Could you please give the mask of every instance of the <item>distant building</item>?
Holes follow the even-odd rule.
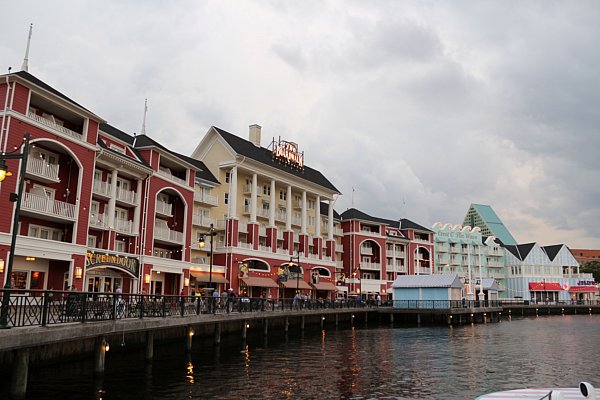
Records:
[[[585,263],[594,261],[600,263],[600,250],[596,249],[570,249],[575,259],[583,266]]]
[[[516,245],[517,242],[492,208],[488,205],[475,204],[471,204],[469,208],[462,224],[464,226],[479,227],[483,236],[494,236],[502,241],[502,243],[510,245]]]

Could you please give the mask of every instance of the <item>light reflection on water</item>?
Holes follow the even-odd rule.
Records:
[[[600,357],[600,316],[573,316],[514,319],[500,323],[472,325],[457,327],[401,327],[357,328],[321,331],[291,332],[288,337],[271,330],[268,340],[260,336],[250,337],[246,345],[236,338],[228,338],[218,347],[213,347],[211,339],[195,340],[193,354],[185,356],[182,344],[156,347],[153,365],[144,363],[142,349],[128,354],[108,353],[106,372],[102,380],[95,379],[91,371],[92,361],[65,364],[30,372],[28,399],[212,399],[399,399],[410,398],[433,399],[471,399],[486,392],[524,387],[559,386],[575,386],[580,380],[587,380],[600,387],[597,370]]]

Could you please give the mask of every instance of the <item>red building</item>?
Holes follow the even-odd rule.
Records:
[[[569,249],[578,263],[583,266],[588,262],[596,261],[594,262],[600,262],[600,250],[590,249]]]
[[[433,274],[434,270],[433,259],[434,252],[432,231],[407,219],[396,221],[371,216],[353,208],[341,213],[341,224],[344,232],[343,241],[344,272],[348,278],[347,282],[349,286],[350,294],[374,295],[378,293],[383,297],[391,295],[390,286],[398,275],[406,275]]]
[[[12,271],[13,287],[21,289],[65,289],[73,285],[80,291],[111,292],[120,285],[125,293],[149,292],[164,294],[176,294],[186,290],[189,279],[194,188],[198,176],[217,182],[201,162],[168,150],[145,135],[131,136],[109,125],[101,118],[27,72],[21,72],[0,76],[0,145],[3,152],[22,151],[24,133],[30,134],[29,157],[25,160],[5,160],[11,174],[0,185],[0,200],[5,205],[0,211],[0,278],[4,284],[12,229],[18,232]],[[16,204],[9,199],[18,189],[20,163],[27,161],[18,226],[12,224]]]

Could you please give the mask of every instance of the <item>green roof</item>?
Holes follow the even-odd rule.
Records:
[[[492,235],[501,240],[503,244],[516,245],[517,242],[495,212],[489,205],[471,204],[471,205],[463,222],[463,225],[476,226],[481,227],[483,235]]]

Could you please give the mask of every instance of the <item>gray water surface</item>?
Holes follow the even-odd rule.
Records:
[[[157,347],[153,364],[144,363],[142,349],[108,353],[106,373],[101,380],[93,376],[91,360],[58,365],[30,372],[28,399],[362,399],[471,399],[488,392],[528,387],[575,386],[584,379],[600,387],[600,315],[573,315],[505,320],[501,322],[457,327],[390,327],[386,325],[355,328],[329,328],[324,331],[289,332],[288,338],[272,329],[266,341],[260,334],[250,337],[245,345],[239,338],[230,338],[219,347],[213,347],[209,338],[204,345],[200,339],[194,341],[194,352],[186,357],[182,343]]]

